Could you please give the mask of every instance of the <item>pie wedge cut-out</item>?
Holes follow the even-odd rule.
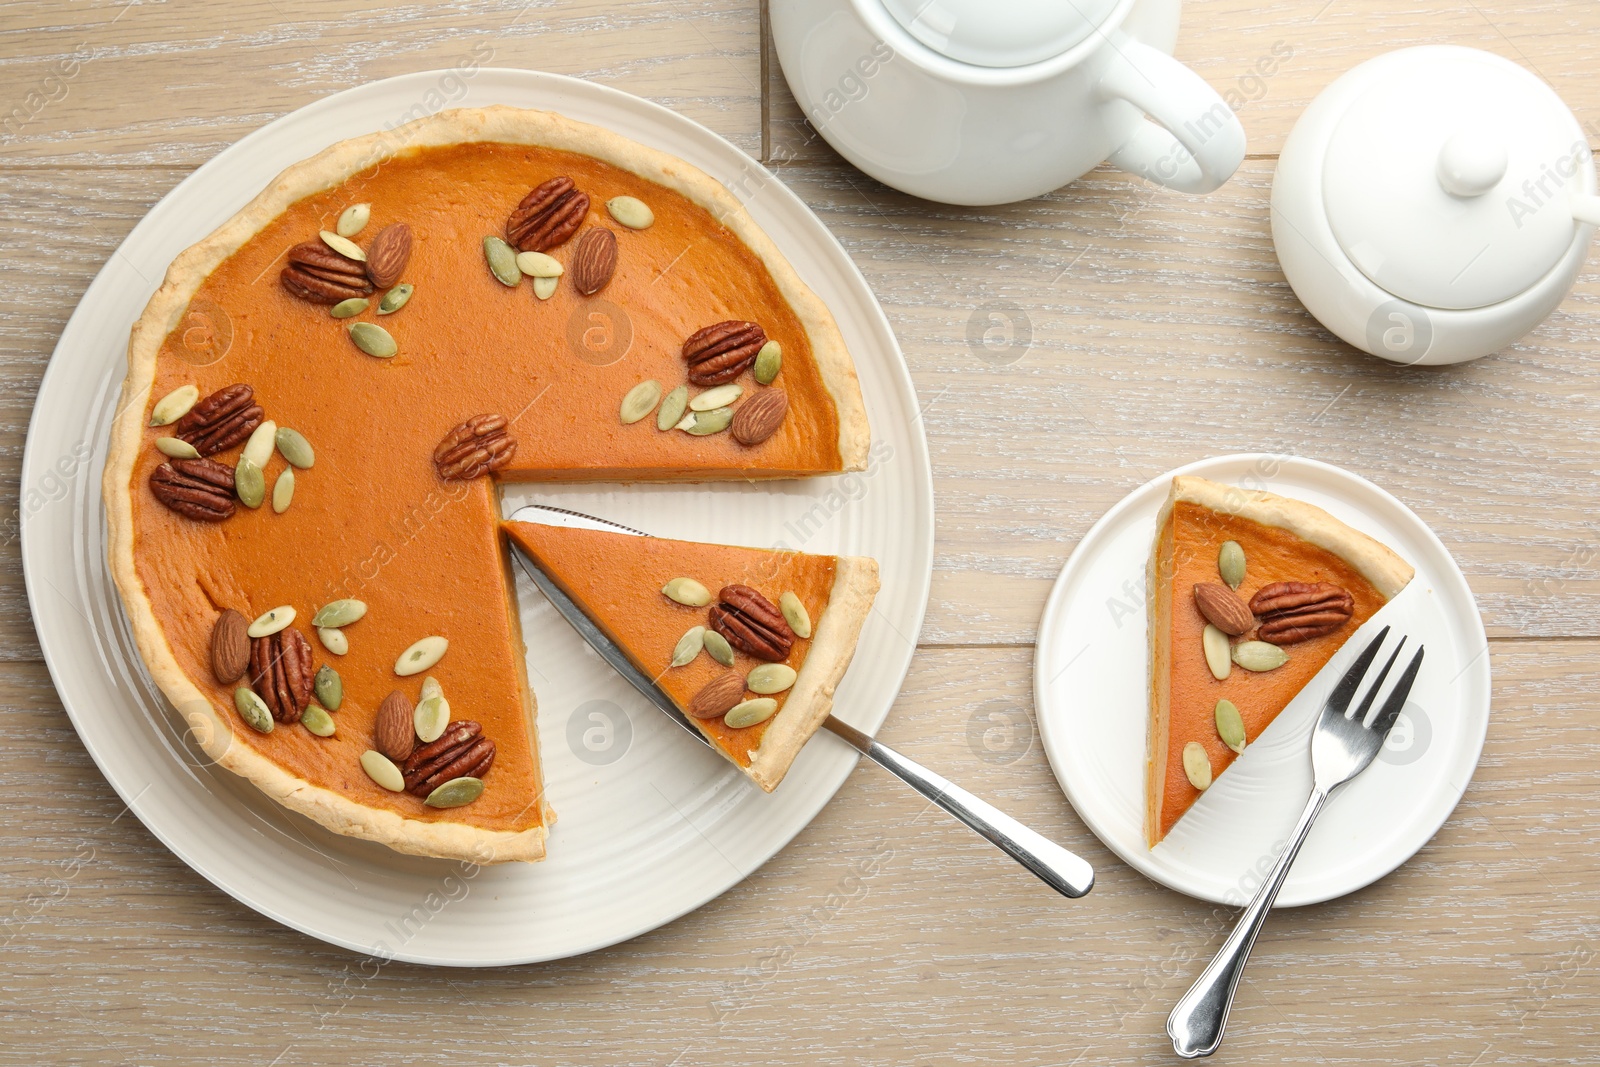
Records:
[[[523,522],[505,522],[506,535],[535,561],[680,708],[717,750],[767,792],[778,786],[801,747],[828,715],[878,587],[878,567],[873,559],[718,545]],[[669,583],[695,582],[686,593],[680,586]],[[740,712],[756,721],[741,726]]]
[[[551,814],[541,774],[534,708],[500,523],[501,480],[758,480],[864,469],[869,431],[853,364],[831,316],[728,189],[678,158],[553,113],[501,107],[444,112],[390,131],[340,143],[291,168],[213,234],[177,257],[131,334],[128,370],[104,476],[111,567],[145,665],[214,761],[329,829],[414,854],[486,862],[542,859]]]
[[[1150,848],[1161,842],[1211,782],[1239,757],[1220,732],[1218,702],[1228,701],[1239,713],[1230,730],[1243,725],[1242,749],[1254,741],[1357,629],[1410,582],[1414,569],[1390,549],[1311,504],[1269,493],[1230,486],[1194,476],[1176,476],[1159,517],[1147,577],[1150,660],[1150,694],[1146,778],[1146,837]],[[1215,671],[1205,649],[1208,625],[1215,649],[1227,652]],[[1239,660],[1268,669],[1248,670]]]

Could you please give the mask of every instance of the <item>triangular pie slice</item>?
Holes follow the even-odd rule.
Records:
[[[544,524],[505,522],[504,530],[678,705],[718,751],[767,792],[777,787],[805,742],[830,713],[834,693],[849,664],[878,587],[878,567],[873,559],[683,541]]]
[[[1152,849],[1238,755],[1220,731],[1243,725],[1243,740],[1230,738],[1241,750],[1252,743],[1361,625],[1410,582],[1414,570],[1389,548],[1313,505],[1267,492],[1245,489],[1192,476],[1177,476],[1160,514],[1147,577],[1150,657],[1150,694],[1146,781],[1146,837]],[[1219,726],[1218,704],[1223,700],[1238,710],[1237,721],[1225,709]],[[1206,652],[1208,626],[1212,628],[1213,656]]]

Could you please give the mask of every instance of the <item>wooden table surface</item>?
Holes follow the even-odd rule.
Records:
[[[1300,308],[1277,266],[1269,236],[1268,196],[1277,150],[1315,92],[1360,60],[1406,44],[1457,43],[1502,53],[1546,78],[1600,142],[1599,4],[1580,1],[1190,0],[1178,55],[1238,100],[1251,154],[1226,188],[1203,199],[1165,192],[1107,170],[1023,205],[965,211],[909,199],[854,172],[808,131],[767,48],[757,0],[419,0],[375,7],[341,0],[236,0],[230,4],[54,3],[0,3],[0,512],[0,694],[8,742],[0,746],[0,1061],[189,1063],[1074,1064],[1171,1062],[1163,1017],[1222,938],[1231,915],[1158,887],[1120,863],[1086,831],[1061,795],[1029,724],[1034,631],[1049,584],[1090,524],[1136,484],[1206,454],[1262,449],[1340,463],[1390,489],[1429,522],[1466,570],[1492,639],[1493,719],[1478,773],[1447,825],[1408,865],[1363,892],[1275,919],[1255,951],[1221,1059],[1237,1063],[1538,1064],[1600,1061],[1600,817],[1594,809],[1600,778],[1600,529],[1594,507],[1600,439],[1600,271],[1592,263],[1560,310],[1520,345],[1454,369],[1394,369],[1338,343]],[[248,131],[329,93],[394,74],[455,65],[488,49],[491,63],[578,75],[675,107],[767,162],[835,231],[885,305],[927,409],[939,523],[931,605],[909,681],[883,733],[888,742],[1012,809],[1098,866],[1098,889],[1080,902],[1060,900],[884,775],[862,767],[812,826],[765,867],[700,911],[621,946],[559,963],[479,972],[374,963],[280,927],[212,888],[127,814],[78,741],[42,663],[23,588],[17,539],[21,453],[37,385],[63,326],[94,275],[143,214],[189,172]],[[969,341],[995,309],[1027,327],[1028,343]]]

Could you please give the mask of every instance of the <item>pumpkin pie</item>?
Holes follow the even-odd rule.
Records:
[[[384,133],[342,142],[289,169],[216,232],[178,256],[135,327],[104,479],[111,567],[144,662],[210,756],[281,803],[335,831],[423,855],[493,862],[542,858],[550,818],[500,517],[499,487],[505,480],[748,480],[828,474],[865,467],[869,432],[853,365],[831,316],[730,192],[686,162],[604,130],[543,111],[495,108],[444,112]],[[821,620],[836,592],[826,578],[853,568],[795,562],[794,585]],[[763,736],[799,736],[806,716],[788,714],[751,733],[746,764],[767,775]],[[822,707],[847,650],[818,659],[806,715]]]
[[[713,746],[767,792],[779,784],[798,752],[831,711],[833,694],[849,663],[878,586],[878,567],[873,559],[697,543],[553,525],[507,522],[503,529],[678,706]]]
[[[1146,837],[1150,848],[1158,844],[1205,790],[1265,729],[1358,628],[1411,581],[1413,569],[1390,549],[1311,504],[1266,492],[1239,488],[1192,476],[1176,476],[1159,517],[1147,578],[1151,682],[1146,775]]]

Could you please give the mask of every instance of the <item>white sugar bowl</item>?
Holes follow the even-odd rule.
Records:
[[[1282,150],[1272,189],[1272,235],[1285,275],[1305,306],[1332,332],[1362,350],[1401,364],[1450,364],[1472,360],[1506,347],[1536,327],[1573,288],[1600,218],[1595,173],[1584,130],[1551,88],[1518,65],[1487,52],[1450,45],[1401,49],[1359,65],[1326,88],[1299,119]]]

